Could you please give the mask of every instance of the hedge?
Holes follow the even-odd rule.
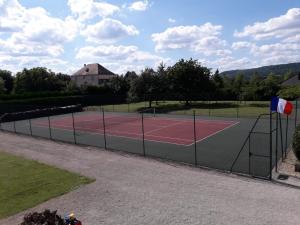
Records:
[[[300,125],[298,125],[295,130],[293,137],[293,150],[298,160],[300,160]]]
[[[49,97],[43,98],[25,99],[6,101],[0,101],[0,114],[18,112],[26,111],[45,108],[58,107],[64,106],[81,104],[83,106],[97,105],[114,104],[120,104],[126,102],[126,96],[102,95],[83,95],[81,96],[71,96]]]

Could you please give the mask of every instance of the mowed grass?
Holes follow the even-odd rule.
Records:
[[[184,102],[176,101],[157,101],[159,102],[152,101],[152,107],[155,107],[157,113],[167,113],[181,115],[192,115],[195,110],[196,115],[210,116],[231,117],[256,117],[263,113],[269,113],[269,101],[195,101],[191,102],[187,107]],[[112,105],[105,105],[101,106],[105,111],[116,112],[137,112],[149,107],[149,102],[139,102],[137,103],[124,104]],[[93,107],[87,107],[92,110],[100,109],[100,106],[95,106]]]
[[[17,213],[24,210],[35,206],[54,197],[59,196],[75,189],[84,184],[87,184],[93,182],[93,180],[83,176],[50,166],[32,160],[28,160],[21,157],[14,156],[6,153],[0,152],[0,219]]]

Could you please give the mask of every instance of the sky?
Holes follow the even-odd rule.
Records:
[[[139,72],[146,67],[156,68],[162,62],[168,66],[172,65],[182,58],[187,59],[191,58],[196,59],[203,65],[215,70],[225,71],[235,69],[242,69],[270,65],[296,62],[300,62],[300,0],[145,0],[139,1],[131,0],[0,0],[0,68],[16,72],[26,68],[41,66],[49,68],[53,71],[71,74],[87,63],[99,63],[115,73],[123,74],[129,71]]]

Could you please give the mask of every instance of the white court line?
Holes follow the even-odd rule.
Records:
[[[235,123],[227,127],[225,127],[225,128],[220,130],[205,137],[196,141],[196,143],[197,143],[206,139],[208,139],[208,138],[213,136],[221,132],[234,126],[240,123],[238,122]],[[190,146],[194,144],[193,142],[192,144],[187,145],[185,146]]]
[[[190,144],[186,145],[188,144],[180,144],[172,142],[164,141],[154,140],[145,138],[144,140],[150,141],[152,142],[163,143],[175,145],[180,146],[190,146]],[[116,135],[108,134],[108,136],[124,138],[134,140],[142,140],[140,139],[126,136]],[[85,131],[78,131],[80,132],[87,133],[91,135],[105,135],[102,133],[91,132]],[[72,132],[72,130],[63,128],[51,128],[54,129],[68,131],[68,132]],[[42,126],[36,125],[39,127],[45,128],[46,127]],[[160,136],[159,136],[157,137],[162,137]],[[190,141],[189,139],[188,141]]]
[[[193,145],[194,143],[193,141],[189,139],[175,138],[167,137],[163,137],[164,138],[177,140],[180,141],[186,141],[193,142],[190,144],[180,144],[172,142],[155,140],[145,138],[145,140],[160,143],[164,143],[188,147]],[[203,138],[196,141],[196,143],[200,142],[219,133],[236,125],[240,123],[238,122],[236,122],[236,123],[215,132]],[[126,138],[134,140],[141,140],[137,138],[120,135],[108,134],[109,136]],[[67,128],[72,128],[69,126],[60,125],[62,126],[66,128],[63,128],[53,128],[56,129],[61,130],[72,131],[69,129],[64,129]],[[79,131],[82,132],[88,133],[92,135],[97,135],[102,134],[103,136],[103,133],[99,133],[86,131]],[[140,134],[128,132],[118,132],[121,133],[137,135],[142,135]],[[162,138],[162,137],[162,136],[151,135],[151,134],[147,136]],[[100,131],[104,131],[100,129],[96,129],[96,131],[98,130]],[[90,130],[92,129],[87,128],[83,128],[85,129]],[[39,127],[43,127],[43,128],[45,127],[41,126]],[[75,129],[76,131],[76,126]],[[161,129],[163,128],[158,128]],[[180,123],[182,123],[181,121]]]

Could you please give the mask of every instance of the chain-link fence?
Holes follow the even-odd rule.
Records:
[[[145,110],[145,103],[140,103],[140,112],[131,112],[129,104],[121,107],[127,107],[127,112],[119,111],[114,107],[111,111],[107,107],[93,107],[81,112],[75,112],[58,115],[50,115],[33,118],[6,121],[4,114],[0,123],[2,131],[10,132],[44,138],[76,144],[93,146],[108,149],[132,153],[144,156],[154,157],[193,165],[246,174],[258,177],[270,178],[272,168],[277,166],[279,160],[286,157],[286,149],[290,145],[295,127],[299,123],[298,112],[298,104],[296,100],[294,113],[287,118],[275,113],[262,114],[257,118],[241,118],[236,114],[232,117],[216,117],[212,109],[208,114],[202,115],[193,110],[191,115],[187,114],[170,114],[162,113],[156,108],[149,108]]]

